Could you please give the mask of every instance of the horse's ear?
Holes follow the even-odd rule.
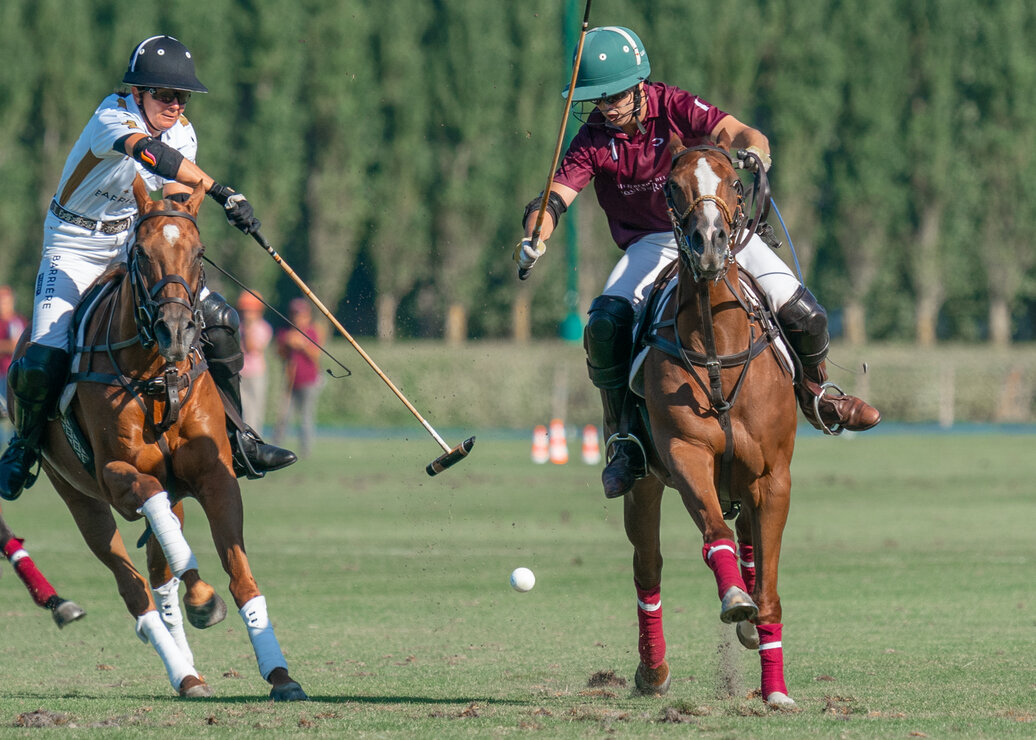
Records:
[[[137,204],[138,214],[143,215],[151,209],[153,203],[146,185],[138,173],[133,182],[132,191]]]
[[[721,130],[717,138],[716,146],[728,152],[731,151],[733,144],[730,134],[725,130]]]
[[[189,199],[185,202],[185,206],[191,215],[196,216],[203,200],[206,194],[206,190],[202,183],[198,183]]]
[[[682,140],[675,132],[671,132],[668,144],[668,148],[671,155],[675,157],[677,154],[685,148]]]

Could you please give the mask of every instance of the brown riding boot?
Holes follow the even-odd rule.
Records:
[[[796,395],[804,415],[815,428],[830,434],[837,434],[844,430],[855,431],[864,431],[877,425],[882,419],[879,411],[861,399],[844,393],[836,385],[828,382],[825,363],[813,366],[803,366],[803,378],[796,386]]]

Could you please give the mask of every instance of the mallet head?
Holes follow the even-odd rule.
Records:
[[[427,465],[426,470],[429,476],[434,476],[452,466],[467,456],[473,447],[476,438],[472,436],[449,451],[437,458]]]

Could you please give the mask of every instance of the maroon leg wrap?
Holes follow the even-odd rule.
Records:
[[[666,648],[662,623],[662,609],[660,595],[660,586],[647,590],[643,589],[635,582],[638,601],[639,643],[638,647],[641,660],[647,668],[656,668],[664,662]]]
[[[778,691],[787,695],[787,689],[784,678],[783,651],[781,646],[782,632],[782,623],[762,624],[757,626],[760,638],[759,652],[761,665],[761,688],[764,701],[773,692]]]
[[[755,567],[753,546],[750,544],[739,544],[739,561],[740,571],[746,587],[746,591],[750,594],[754,593],[756,578],[756,571]]]
[[[40,607],[47,608],[47,603],[50,598],[56,595],[56,591],[38,569],[28,553],[22,547],[24,540],[17,538],[11,538],[3,548],[4,554],[11,563],[20,579],[24,582],[34,600]]]
[[[704,545],[702,552],[704,560],[713,571],[716,579],[720,598],[722,598],[730,588],[735,586],[747,592],[744,581],[738,569],[737,559],[735,555],[736,549],[735,543],[730,540],[718,540]]]

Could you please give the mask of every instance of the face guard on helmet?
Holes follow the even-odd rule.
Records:
[[[189,50],[178,40],[169,36],[155,36],[144,40],[135,48],[130,58],[128,68],[121,82],[139,88],[165,88],[205,93],[209,90],[197,79],[193,59]]]

